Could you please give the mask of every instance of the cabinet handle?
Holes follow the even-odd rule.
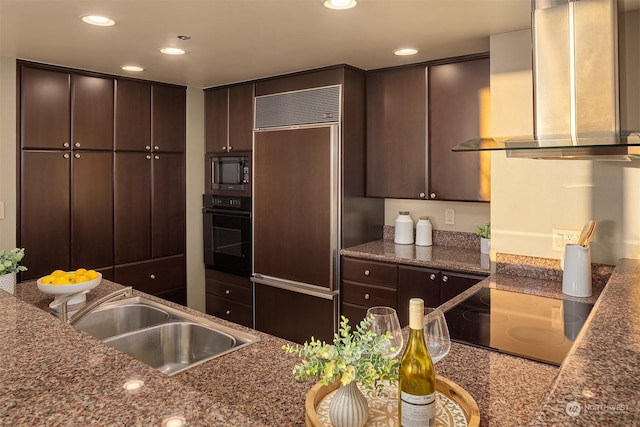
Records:
[[[151,156],[150,155],[146,155],[146,159],[149,160],[151,159]]]
[[[69,153],[64,153],[63,156],[63,158],[67,159],[71,158],[70,157]]]
[[[367,293],[364,295],[364,299],[366,300],[369,300],[370,299],[370,295],[371,294]]]
[[[82,156],[78,153],[75,153],[74,156],[77,160],[79,158]]]
[[[227,295],[231,294],[231,290],[230,289],[226,289],[228,290],[225,290],[225,294]]]
[[[150,274],[150,279],[155,279],[156,277],[156,275],[154,274]]]
[[[430,197],[431,199],[435,199],[437,198],[437,194],[435,192],[431,192],[433,193],[430,193]]]
[[[155,160],[159,160],[161,158],[157,155],[155,155],[154,158]]]
[[[64,142],[63,145],[64,148],[69,148],[70,146],[71,145],[67,142]]]
[[[228,149],[226,150],[230,151],[234,148],[232,146],[228,146]]]
[[[442,281],[445,282],[447,282],[449,280],[448,275],[447,277],[446,275],[442,277]]]
[[[420,198],[423,199],[427,196],[426,195],[424,192],[421,192],[419,195]]]
[[[228,315],[232,314],[231,313],[231,310],[226,310],[225,314]]]
[[[77,142],[73,145],[77,148],[80,148],[81,146],[82,145],[78,142]]]
[[[431,275],[430,273],[430,278],[431,280],[435,280],[436,279],[436,275],[432,273]]]
[[[365,271],[364,269],[364,275],[366,276],[370,276],[371,272],[370,274],[370,270],[366,269]]]
[[[148,145],[146,145],[145,148],[147,151],[151,150],[151,147]]]
[[[154,146],[154,150],[159,150],[160,149],[159,146],[155,145],[157,146]]]
[[[223,146],[222,149],[222,151],[227,151],[227,147],[225,146]]]

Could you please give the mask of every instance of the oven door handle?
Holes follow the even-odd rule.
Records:
[[[203,214],[209,214],[218,216],[235,217],[241,217],[245,218],[247,217],[251,217],[251,212],[245,211],[233,211],[214,209],[210,209],[204,208],[203,210]]]

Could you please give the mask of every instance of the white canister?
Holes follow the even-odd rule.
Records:
[[[414,224],[412,219],[410,216],[410,212],[406,211],[400,211],[395,223],[394,243],[399,244],[414,244],[414,232],[413,228]]]
[[[421,216],[416,226],[416,235],[415,244],[418,246],[432,246],[432,225],[430,221],[427,216]]]

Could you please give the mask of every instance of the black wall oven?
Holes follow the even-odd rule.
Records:
[[[251,244],[251,197],[233,197],[204,194],[203,199],[204,259],[206,267],[225,272],[242,276],[250,277],[252,265],[251,258],[252,249]]]

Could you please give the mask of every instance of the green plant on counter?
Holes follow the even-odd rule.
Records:
[[[489,239],[491,238],[491,232],[490,223],[488,223],[482,226],[477,226],[475,232],[479,237]]]
[[[382,356],[383,349],[388,349],[391,337],[390,333],[380,336],[369,330],[373,317],[369,317],[362,320],[353,332],[348,319],[342,315],[339,331],[334,334],[333,344],[329,344],[316,340],[312,337],[310,342],[305,342],[304,346],[294,345],[283,345],[282,348],[288,353],[292,353],[302,358],[301,363],[295,366],[293,372],[298,380],[320,376],[322,384],[327,385],[339,379],[344,386],[356,380],[361,384],[371,393],[374,389],[381,393],[383,385],[380,381],[391,380],[398,380],[398,361],[393,358]]]
[[[15,273],[28,270],[25,266],[18,265],[24,256],[24,248],[15,248],[9,251],[4,250],[0,250],[0,275]]]

